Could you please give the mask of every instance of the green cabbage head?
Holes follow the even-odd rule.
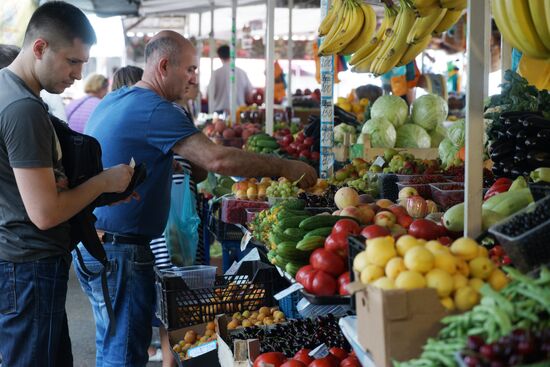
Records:
[[[459,148],[465,145],[465,124],[464,120],[458,120],[452,124],[448,129],[448,137],[453,144],[457,147]]]
[[[447,130],[441,123],[436,126],[436,128],[429,132],[429,133],[431,140],[431,147],[434,148],[438,148],[440,143],[443,139],[447,138]]]
[[[401,148],[430,148],[431,143],[431,139],[429,134],[421,127],[415,124],[405,124],[397,129],[396,147]]]
[[[386,118],[382,117],[376,117],[370,119],[363,125],[361,133],[364,134],[369,134],[370,138],[371,146],[374,148],[392,148],[395,146],[396,138],[396,131],[394,127]]]
[[[407,119],[408,113],[408,106],[406,102],[400,97],[392,95],[384,95],[376,100],[372,106],[371,111],[371,118],[380,117],[384,117],[397,128],[403,125]]]
[[[413,102],[411,115],[414,123],[429,131],[430,131],[436,128],[438,124],[444,122],[447,117],[448,111],[448,103],[441,97],[434,94],[428,94],[420,97]]]
[[[458,152],[460,148],[456,146],[452,143],[450,139],[447,138],[442,140],[440,144],[438,149],[440,158],[442,162],[443,167],[447,169],[448,168],[453,166],[457,166],[461,164],[460,158],[458,156]]]

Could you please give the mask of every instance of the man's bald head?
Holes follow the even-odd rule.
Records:
[[[160,58],[166,58],[173,65],[178,65],[182,55],[186,52],[194,52],[194,48],[191,42],[178,33],[173,31],[165,30],[156,34],[147,44],[145,50],[145,60],[146,64],[156,64]]]

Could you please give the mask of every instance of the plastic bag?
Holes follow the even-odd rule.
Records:
[[[199,237],[198,232],[198,228],[200,221],[196,208],[196,200],[190,188],[190,172],[186,171],[184,181],[180,183],[172,183],[170,212],[165,232],[166,245],[173,265],[178,266],[186,266],[193,265],[195,261]]]

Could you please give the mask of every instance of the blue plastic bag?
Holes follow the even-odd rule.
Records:
[[[186,170],[183,182],[176,183],[172,182],[170,211],[165,232],[166,245],[173,265],[178,266],[188,266],[194,264],[199,240],[198,229],[200,219],[197,213],[196,204],[196,200],[190,188],[190,172]]]

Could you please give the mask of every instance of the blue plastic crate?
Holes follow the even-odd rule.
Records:
[[[300,319],[303,317],[299,313],[297,309],[297,305],[301,298],[301,291],[296,291],[284,297],[279,300],[279,306],[280,310],[284,313],[287,319]]]

